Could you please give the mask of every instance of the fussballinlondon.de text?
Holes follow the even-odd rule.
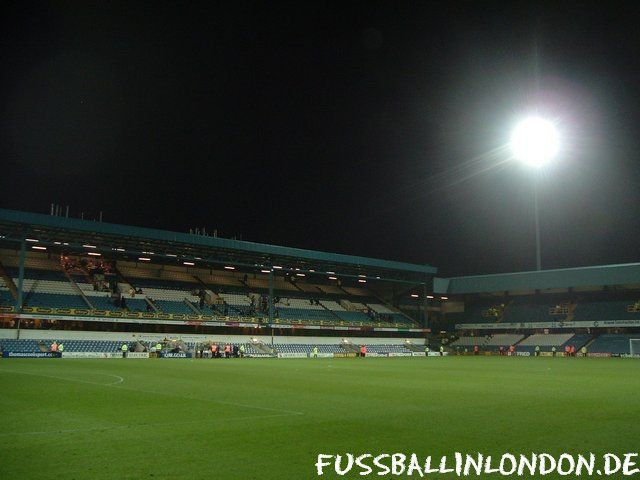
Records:
[[[602,476],[617,475],[630,476],[640,473],[640,468],[636,468],[638,453],[612,454],[596,455],[592,453],[575,455],[568,454],[554,455],[543,453],[538,454],[518,455],[507,453],[500,456],[478,454],[463,454],[457,451],[453,455],[436,457],[413,454],[407,455],[401,453],[387,454],[318,454],[316,466],[318,476],[335,471],[339,475],[352,475],[401,476],[424,477],[433,474],[450,474],[458,477],[477,476],[489,474],[498,474],[504,476],[542,475],[555,474],[562,476]]]

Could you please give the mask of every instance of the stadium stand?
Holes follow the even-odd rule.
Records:
[[[534,352],[536,346],[540,346],[540,351],[550,351],[554,346],[559,350],[573,338],[574,334],[570,332],[565,333],[547,334],[534,334],[522,340],[517,347],[519,351],[527,351]]]
[[[456,341],[452,342],[450,346],[455,347],[459,346],[464,347],[472,347],[476,345],[482,348],[514,345],[524,338],[524,335],[520,334],[493,334],[495,335],[479,336],[461,336]]]
[[[595,341],[588,346],[589,352],[595,353],[630,354],[630,340],[640,338],[640,334],[604,334],[595,339]]]
[[[640,327],[640,266],[625,265],[436,280],[433,267],[219,239],[170,232],[0,210],[0,308],[3,328],[112,331],[195,334],[227,332],[232,335],[265,334],[263,328],[271,328],[280,336],[300,336],[297,342],[278,342],[277,348],[293,353],[311,352],[314,345],[302,337],[329,329],[335,338],[322,346],[319,353],[355,352],[357,345],[341,344],[339,338],[371,334],[370,353],[422,352],[426,343],[436,350],[444,339],[457,338],[449,347],[471,348],[476,344],[488,352],[514,344],[519,351],[531,351],[539,344],[543,351],[572,345],[579,349],[585,344],[591,352],[629,353],[630,332]],[[246,342],[247,353],[268,354],[272,347]],[[382,344],[372,340],[388,333],[402,340]],[[24,273],[21,292],[17,292],[20,264]],[[417,343],[411,348],[401,345],[407,338]],[[427,336],[429,326],[441,335]],[[432,284],[434,295],[423,296]],[[186,342],[186,348],[196,348],[195,342]],[[67,352],[76,346],[66,341]],[[465,329],[464,324],[478,324]]]

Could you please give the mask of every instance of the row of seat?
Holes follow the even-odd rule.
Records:
[[[639,300],[635,298],[630,298],[626,300],[598,300],[588,301],[584,300],[576,303],[563,302],[559,303],[528,303],[524,300],[518,300],[500,304],[492,303],[480,303],[468,305],[466,311],[446,314],[447,319],[454,323],[485,323],[489,322],[514,323],[539,322],[550,322],[564,320],[583,321],[623,320],[640,318],[640,313],[629,307],[635,305]]]
[[[559,351],[563,351],[565,346],[572,346],[579,350],[584,346],[588,346],[588,351],[592,353],[602,353],[625,354],[632,353],[630,349],[630,340],[638,339],[638,351],[633,353],[640,353],[640,334],[604,334],[595,338],[589,334],[574,334],[570,332],[555,334],[534,334],[520,341],[516,341],[518,336],[506,335],[496,335],[483,337],[469,336],[460,337],[450,345],[455,348],[460,347],[468,348],[477,345],[482,349],[501,347],[507,347],[515,344],[518,351],[533,352],[538,345],[541,351],[548,352],[554,347]]]

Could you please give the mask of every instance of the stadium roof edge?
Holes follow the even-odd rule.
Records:
[[[237,240],[175,232],[144,227],[131,226],[102,222],[5,209],[0,209],[0,222],[10,222],[27,226],[38,226],[87,232],[179,243],[197,246],[227,249],[259,254],[276,255],[301,258],[305,260],[334,262],[354,266],[378,268],[403,271],[422,274],[429,276],[437,273],[437,268],[431,266],[342,254],[273,245]]]
[[[640,263],[630,263],[628,264],[618,264],[582,267],[508,273],[434,279],[434,292],[444,294],[468,294],[551,289],[596,286],[630,285],[640,283]]]

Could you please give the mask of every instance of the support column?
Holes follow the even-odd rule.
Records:
[[[22,309],[23,297],[24,269],[25,260],[26,252],[26,241],[22,238],[21,244],[19,260],[19,270],[17,291],[16,308],[16,313],[21,313]]]
[[[534,180],[534,207],[535,225],[536,247],[536,270],[541,272],[542,268],[541,259],[540,231],[539,216],[538,193],[538,181],[537,176]]]
[[[17,314],[22,314],[23,294],[24,272],[24,268],[26,253],[26,242],[24,238],[21,241],[21,245],[19,259],[19,270],[17,291],[16,302],[16,307],[15,309]],[[19,316],[16,323],[17,333],[16,338],[19,339],[20,337],[20,329],[21,319]]]
[[[273,300],[274,286],[274,272],[271,268],[269,275],[269,295],[268,300],[269,318],[269,322],[271,326],[274,321],[274,304]]]
[[[426,282],[423,286],[423,324],[424,328],[429,328],[428,302],[427,296],[428,292]]]

